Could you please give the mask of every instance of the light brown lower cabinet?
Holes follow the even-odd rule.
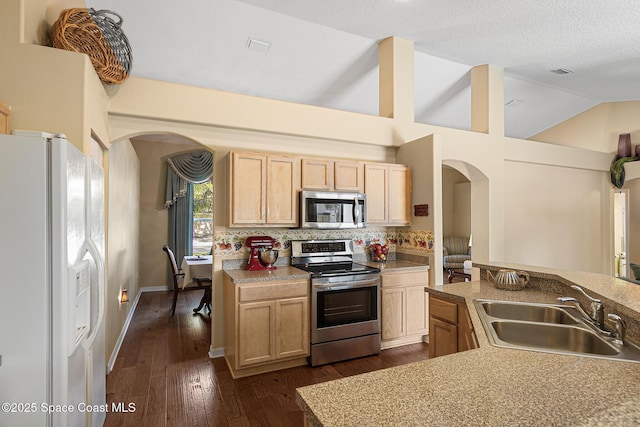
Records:
[[[432,358],[445,355],[476,348],[478,347],[477,341],[467,306],[465,302],[450,299],[440,295],[436,296],[430,293],[429,296],[429,357]]]
[[[381,290],[381,345],[382,349],[420,342],[428,332],[428,318],[429,314],[428,297],[424,290],[425,286],[428,286],[428,269],[417,271],[404,271],[400,270],[383,271],[381,278],[382,285]]]
[[[302,279],[267,282],[253,282],[237,284],[225,273],[223,285],[224,301],[225,357],[233,378],[237,378],[306,364],[309,353],[309,287],[308,280]]]
[[[11,110],[10,106],[1,101],[0,102],[0,134],[11,134]]]

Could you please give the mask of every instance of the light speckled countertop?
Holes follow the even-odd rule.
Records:
[[[533,287],[520,291],[497,290],[490,282],[482,280],[427,288],[430,293],[443,292],[467,302],[479,345],[477,349],[297,389],[296,398],[312,425],[325,426],[543,426],[560,425],[585,426],[640,426],[640,363],[628,362],[500,348],[490,345],[472,301],[477,298],[530,302],[556,302],[554,298],[571,293],[570,284],[577,283],[591,293],[603,296],[606,303],[625,305],[628,300],[630,314],[640,316],[635,309],[640,300],[640,287],[636,285],[599,275],[540,269]],[[491,264],[483,267],[517,268],[531,271],[537,267]]]
[[[282,280],[305,278],[310,278],[310,273],[288,265],[277,265],[276,270],[268,271],[248,271],[243,268],[225,268],[224,272],[230,276],[234,283],[259,282],[263,281]],[[383,271],[388,270],[388,271],[401,269],[404,270],[426,270],[430,267],[428,265],[402,260],[390,260],[385,263],[381,263],[369,261],[361,263],[371,266],[379,268]],[[243,267],[246,262],[241,264]]]
[[[276,270],[268,271],[249,271],[242,269],[225,269],[224,272],[230,276],[234,283],[263,282],[277,280],[307,279],[310,277],[310,273],[290,266],[277,266]]]
[[[383,263],[371,261],[364,262],[364,264],[374,267],[380,268],[382,272],[402,269],[403,271],[412,270],[428,270],[430,265],[416,263],[414,262],[403,260],[390,260]]]

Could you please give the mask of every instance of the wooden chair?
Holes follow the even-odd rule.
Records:
[[[206,278],[194,278],[196,285],[187,284],[183,289],[182,284],[184,278],[184,274],[178,266],[173,252],[167,245],[163,245],[162,249],[166,252],[169,259],[172,270],[173,284],[173,299],[171,312],[171,316],[174,315],[177,302],[178,293],[181,291],[204,290],[204,294],[198,307],[193,309],[194,313],[199,312],[206,304],[209,315],[211,312],[211,294],[212,280],[210,277]]]

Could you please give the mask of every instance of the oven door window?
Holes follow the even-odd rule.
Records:
[[[319,292],[317,295],[317,328],[323,328],[367,321],[377,320],[377,287],[367,287]]]

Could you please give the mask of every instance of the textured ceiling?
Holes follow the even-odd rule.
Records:
[[[640,95],[640,3],[636,0],[617,0],[606,2],[599,0],[493,0],[489,2],[455,0],[446,2],[429,0],[322,0],[241,0],[246,3],[372,39],[380,39],[393,35],[412,40],[417,51],[469,65],[489,64],[500,65],[510,74],[553,85],[599,101],[638,100]],[[567,68],[575,72],[569,76],[559,76],[548,71],[558,68]]]
[[[464,129],[470,127],[470,67],[488,63],[505,68],[505,104],[512,100],[522,101],[505,106],[505,131],[508,136],[527,138],[602,102],[640,99],[640,2],[633,0],[600,1],[596,0],[493,0],[489,2],[454,0],[443,2],[424,0],[190,0],[187,5],[171,0],[157,0],[152,3],[141,0],[86,0],[87,7],[117,11],[124,18],[123,28],[131,43],[134,55],[132,74],[142,77],[376,115],[378,107],[377,41],[391,35],[414,41],[415,51],[415,119],[419,122]],[[251,38],[270,43],[267,53],[248,49],[247,44]],[[557,67],[574,71],[565,75],[550,73]]]

